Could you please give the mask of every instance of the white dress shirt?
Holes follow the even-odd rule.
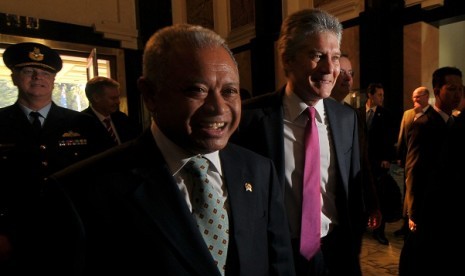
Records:
[[[191,199],[193,184],[185,179],[189,179],[184,169],[183,168],[192,157],[196,156],[179,147],[165,136],[153,120],[152,122],[151,130],[155,140],[163,156],[167,163],[168,167],[185,199],[190,211],[192,212]],[[225,201],[225,208],[229,211],[227,200],[227,190],[225,185],[218,151],[202,155],[209,160],[210,164],[207,174],[208,181],[213,185],[215,191],[217,191],[219,196]]]
[[[305,129],[308,118],[308,114],[304,113],[308,106],[298,96],[287,90],[283,99],[284,117],[284,144],[285,166],[285,183],[286,181],[285,202],[286,208],[291,230],[291,237],[296,238],[300,237],[302,199],[303,171],[305,156]],[[315,105],[316,113],[316,123],[318,128],[320,148],[321,180],[322,211],[321,232],[322,237],[326,236],[331,229],[333,223],[337,223],[337,215],[335,203],[336,172],[334,148],[324,106],[322,99]]]

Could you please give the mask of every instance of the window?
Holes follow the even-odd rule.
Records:
[[[13,85],[11,78],[11,71],[3,64],[3,53],[6,47],[10,44],[33,41],[45,44],[50,47],[58,51],[63,61],[63,67],[61,71],[57,73],[55,80],[55,85],[52,96],[52,99],[57,105],[75,110],[80,111],[88,107],[88,101],[85,95],[85,88],[88,78],[87,68],[89,53],[97,51],[98,53],[97,66],[99,75],[109,77],[118,81],[121,85],[121,105],[120,109],[124,112],[127,111],[126,92],[124,89],[125,85],[124,76],[124,55],[123,50],[117,49],[87,46],[88,45],[55,42],[4,35],[0,35],[0,41],[5,41],[6,44],[0,44],[0,107],[4,107],[13,104],[17,99],[17,87]]]
[[[57,105],[75,110],[80,111],[88,107],[88,101],[85,95],[85,85],[87,81],[87,58],[67,55],[60,55],[63,61],[63,68],[57,75],[55,81],[55,87],[52,96],[53,100]],[[0,95],[0,107],[4,107],[13,104],[17,98],[17,88],[13,84],[10,77],[11,71],[4,64],[2,59],[0,61],[0,91],[3,91]],[[97,60],[99,75],[103,76],[110,77],[110,61],[101,59]],[[2,57],[5,47],[0,50],[0,57]]]

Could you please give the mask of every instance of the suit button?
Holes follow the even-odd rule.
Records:
[[[48,162],[46,161],[42,161],[41,164],[43,167],[47,167],[48,166]]]
[[[40,145],[40,150],[46,150],[47,149],[46,145]]]

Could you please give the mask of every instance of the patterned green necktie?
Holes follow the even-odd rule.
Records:
[[[224,202],[219,196],[207,179],[207,174],[209,163],[207,159],[202,156],[196,156],[191,159],[186,166],[187,171],[192,175],[193,183],[192,209],[194,217],[196,218],[199,229],[206,244],[216,263],[221,274],[224,275],[227,254],[229,231],[229,224],[228,217]]]

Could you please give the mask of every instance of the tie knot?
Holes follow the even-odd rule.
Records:
[[[33,118],[36,119],[40,118],[41,117],[42,117],[40,113],[35,111],[31,111],[29,115]]]
[[[209,165],[208,160],[204,157],[199,155],[194,157],[190,159],[186,167],[189,171],[191,173],[198,177],[204,177],[206,176]]]
[[[312,106],[310,106],[307,108],[308,112],[309,119],[313,120],[315,119],[316,109]]]
[[[454,125],[454,118],[451,114],[451,117],[450,115],[446,123],[448,127],[450,127]]]

